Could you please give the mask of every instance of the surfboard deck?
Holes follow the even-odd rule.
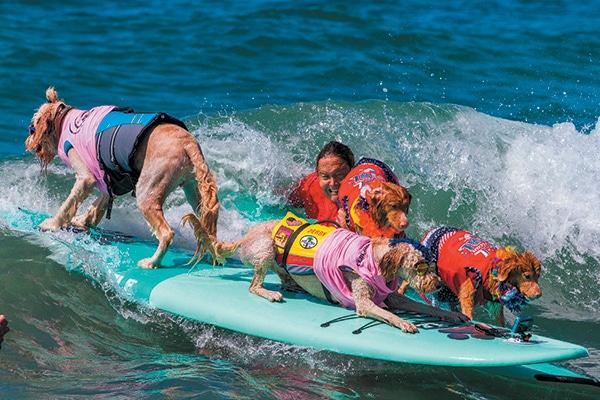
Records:
[[[267,289],[281,291],[284,297],[283,302],[270,302],[247,291],[253,276],[253,270],[244,266],[237,260],[230,260],[225,267],[212,265],[203,261],[193,267],[187,264],[192,256],[190,252],[171,247],[163,262],[163,268],[148,270],[137,267],[137,261],[153,254],[156,248],[156,242],[144,241],[115,232],[93,231],[67,235],[69,240],[55,233],[41,232],[35,228],[47,216],[41,213],[19,210],[0,215],[13,229],[47,238],[68,251],[92,252],[104,278],[112,288],[130,300],[189,319],[254,336],[291,344],[353,356],[398,362],[453,367],[490,368],[517,367],[518,374],[544,375],[548,371],[555,376],[564,375],[574,379],[589,379],[561,367],[555,367],[547,363],[589,356],[587,350],[578,345],[534,334],[528,342],[486,335],[474,328],[474,324],[456,324],[423,314],[398,313],[399,317],[411,320],[420,330],[415,334],[408,334],[386,324],[357,316],[355,311],[327,303],[304,293],[283,288],[275,274],[268,274],[264,283]],[[74,266],[84,274],[86,269]]]

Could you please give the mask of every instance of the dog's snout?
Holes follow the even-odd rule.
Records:
[[[407,229],[409,225],[409,221],[408,217],[405,212],[401,212],[396,214],[398,215],[395,217],[391,215],[388,215],[388,218],[390,218],[391,225],[395,227],[395,228],[399,230],[403,230]]]
[[[530,300],[534,300],[542,296],[542,291],[539,285],[535,284],[527,286],[523,285],[522,286],[520,291],[524,294],[526,298]]]
[[[409,224],[409,220],[406,214],[403,214],[400,221],[400,227],[404,229],[408,228]]]

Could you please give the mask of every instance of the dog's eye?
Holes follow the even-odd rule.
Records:
[[[416,272],[418,276],[423,276],[429,272],[434,271],[434,267],[433,263],[423,262],[420,263],[416,265]]]

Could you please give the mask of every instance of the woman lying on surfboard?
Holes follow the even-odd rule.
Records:
[[[308,175],[298,182],[288,197],[291,206],[298,208],[304,208],[308,218],[319,220],[336,220],[338,211],[338,191],[342,181],[354,165],[355,161],[353,152],[348,146],[336,141],[331,141],[322,148],[319,153],[316,160],[316,171]]]

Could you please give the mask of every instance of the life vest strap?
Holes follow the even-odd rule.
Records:
[[[290,252],[292,246],[295,240],[302,231],[311,225],[310,223],[306,223],[302,225],[290,235],[285,244],[282,255],[281,267],[287,271],[287,259]]]
[[[282,255],[281,266],[282,268],[292,275],[288,270],[287,265],[287,259],[290,252],[292,246],[296,239],[304,230],[314,224],[310,223],[304,223],[290,235],[285,244]],[[336,304],[338,303],[333,297],[328,289],[321,283],[322,288],[327,301],[332,304]],[[340,227],[336,221],[330,220],[322,220],[315,223],[318,224],[331,223],[338,228]]]

